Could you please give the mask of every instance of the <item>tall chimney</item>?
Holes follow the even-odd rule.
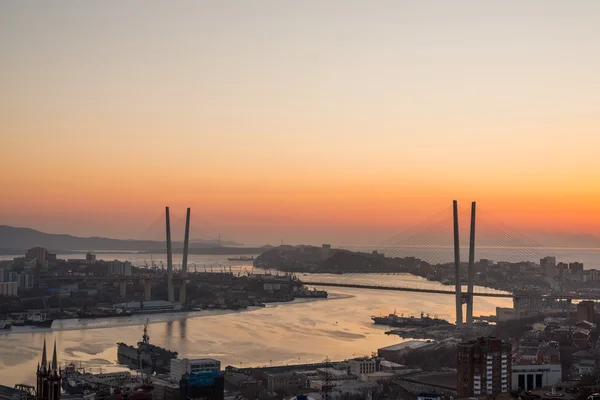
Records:
[[[166,210],[166,228],[167,250],[167,275],[168,297],[168,302],[174,302],[173,274],[172,255],[171,233],[170,228],[170,221],[169,208],[167,205]]]
[[[468,297],[467,304],[467,317],[466,315],[467,328],[471,330],[473,322],[473,288],[474,274],[475,252],[475,238],[476,216],[476,202],[472,202],[471,213],[470,238],[469,253],[468,275],[467,286]]]
[[[454,235],[454,252],[455,274],[456,308],[456,327],[461,329],[462,325],[462,304],[460,270],[460,248],[459,235],[458,212],[458,208],[457,201],[454,199],[453,204]]]
[[[186,298],[186,289],[187,267],[189,240],[190,215],[190,208],[187,208],[186,221],[185,233],[184,242],[183,257],[181,275],[182,280],[181,284],[179,297],[179,301],[182,305],[185,304]]]

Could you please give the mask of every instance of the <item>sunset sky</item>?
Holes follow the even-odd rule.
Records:
[[[269,242],[353,244],[378,242],[448,206],[455,197],[466,207],[473,199],[494,218],[524,231],[600,232],[600,2],[595,0],[414,1],[282,0],[146,1],[23,1],[0,2],[0,224],[26,226],[50,232],[125,238],[146,236],[168,204],[182,216],[188,205],[210,228],[205,233],[254,244]]]

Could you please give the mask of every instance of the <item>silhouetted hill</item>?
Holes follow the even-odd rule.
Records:
[[[28,228],[22,228],[0,225],[0,249],[6,249],[17,250],[21,252],[32,247],[39,246],[45,247],[51,250],[105,250],[128,251],[140,251],[163,250],[166,244],[162,241],[136,240],[130,239],[126,240],[98,237],[89,237],[85,238],[64,234],[51,234],[42,232]],[[217,242],[213,240],[192,239],[190,248],[202,248],[215,247]],[[183,242],[174,241],[173,244],[174,249],[183,247]],[[241,245],[236,243],[222,241],[221,245]]]

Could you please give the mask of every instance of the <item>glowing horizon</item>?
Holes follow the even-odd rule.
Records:
[[[600,145],[600,54],[599,2],[582,0],[572,3],[536,0],[489,3],[461,0],[453,2],[337,1],[285,4],[272,0],[257,3],[227,0],[215,2],[91,2],[57,1],[49,3],[7,2],[0,5],[0,50],[3,55],[0,78],[1,183],[0,224],[23,226],[54,233],[125,238],[137,236],[163,212],[165,205],[184,211],[187,206],[230,240],[278,243],[282,236],[289,242],[378,242],[450,205],[455,197],[466,207],[472,199],[497,219],[524,231],[586,232],[600,235],[600,162],[596,153]]]

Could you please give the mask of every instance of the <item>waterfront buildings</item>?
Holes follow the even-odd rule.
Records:
[[[172,359],[170,362],[170,378],[178,382],[179,382],[185,374],[210,371],[215,372],[219,372],[221,369],[221,364],[219,360],[209,358],[193,359],[184,358],[182,359]]]
[[[383,358],[389,361],[401,363],[403,360],[403,355],[412,350],[434,346],[437,344],[435,341],[427,340],[429,341],[413,340],[393,345],[378,349],[378,356]]]
[[[457,389],[458,397],[466,397],[484,395],[494,395],[508,392],[511,385],[511,364],[512,348],[510,344],[502,341],[501,339],[492,337],[484,337],[471,341],[457,344],[457,368],[458,372]]]
[[[360,377],[364,374],[371,374],[377,371],[377,363],[375,359],[369,358],[359,358],[350,360],[349,364],[350,368],[350,372],[355,376]]]
[[[267,390],[271,393],[292,393],[298,390],[308,388],[308,379],[305,375],[293,372],[284,372],[280,373],[272,373],[266,374],[267,382]]]

